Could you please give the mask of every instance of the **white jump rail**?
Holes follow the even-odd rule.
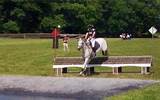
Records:
[[[111,56],[109,57],[97,57],[92,61],[91,59],[91,63],[88,64],[87,67],[97,67],[95,66],[102,67],[108,67],[112,68],[112,73],[114,74],[118,74],[118,68],[121,67],[127,67],[131,66],[140,67],[141,69],[141,74],[148,74],[147,68],[151,67],[152,65],[152,56]],[[56,56],[55,61],[53,65],[53,69],[56,69],[56,74],[59,75],[59,71],[61,76],[62,74],[62,70],[63,68],[76,67],[83,68],[83,60],[79,57],[57,57]],[[99,63],[98,59],[102,59],[104,60]],[[131,60],[133,61],[130,61]],[[79,62],[81,63],[78,63]]]

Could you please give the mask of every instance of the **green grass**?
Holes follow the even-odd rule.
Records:
[[[20,39],[0,39],[0,73],[3,74],[16,74],[33,75],[49,75],[51,69],[50,69],[49,65],[51,65],[52,57],[52,50],[49,49],[49,47],[50,45],[48,40],[40,40],[24,39],[26,40]],[[48,73],[47,71],[48,69]]]
[[[143,88],[144,89],[138,89],[130,91],[126,93],[123,93],[119,95],[110,97],[109,98],[105,98],[105,100],[160,100],[160,95],[159,97],[160,89],[160,83],[156,84],[155,84],[151,86]]]
[[[53,62],[53,58],[55,54],[58,56],[80,56],[79,50],[78,52],[75,47],[75,43],[71,43],[75,41],[77,40],[75,40],[71,41],[70,45],[72,50],[69,50],[74,52],[71,52],[65,53],[62,48],[62,41],[60,41],[60,49],[54,50],[56,49],[52,49],[52,40],[50,39],[0,39],[0,74],[9,74],[32,75],[50,76],[54,75],[54,73],[52,68]]]
[[[56,54],[56,56],[81,56],[81,52],[77,50],[77,40],[75,39],[71,39],[69,43],[70,51],[71,52],[64,52],[63,49],[62,43],[61,39],[59,42],[60,46],[59,49],[52,49],[52,40],[50,39],[0,39],[0,74],[10,74],[31,75],[52,76],[56,75],[54,74],[52,67],[53,62],[53,58]],[[90,76],[91,77],[108,77],[129,78],[150,79],[160,79],[160,74],[159,76],[160,70],[160,46],[159,48],[160,43],[160,39],[141,39],[125,40],[109,38],[110,39],[107,39],[109,50],[109,55],[133,55],[137,56],[144,55],[152,55],[153,57],[153,66],[151,69],[151,74],[147,75],[142,75],[138,72],[140,72],[140,68],[129,68],[127,67],[122,70],[125,72],[118,75],[114,75],[111,73],[112,69],[110,68],[96,68],[97,71],[105,71],[110,73],[98,73],[94,75]],[[78,76],[78,74],[76,73],[67,73],[69,74],[64,74],[64,76]],[[69,70],[79,71],[79,69],[75,69],[73,68]],[[97,56],[101,56],[101,53],[98,53]]]

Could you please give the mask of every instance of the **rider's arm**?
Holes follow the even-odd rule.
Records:
[[[95,38],[95,32],[93,32],[92,37],[93,38]]]
[[[88,31],[85,36],[85,39],[89,38],[88,37]]]

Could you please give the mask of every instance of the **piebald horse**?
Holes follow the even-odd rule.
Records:
[[[78,50],[82,49],[82,57],[84,60],[83,68],[84,68],[80,73],[80,74],[84,74],[85,70],[86,72],[87,65],[90,61],[90,60],[96,56],[96,55],[96,52],[99,52],[99,51],[103,51],[102,52],[103,55],[107,55],[107,44],[104,38],[96,38],[95,41],[95,45],[94,49],[95,47],[95,52],[93,52],[93,50],[91,46],[91,43],[89,41],[85,41],[82,37],[80,39],[79,37],[78,44]]]

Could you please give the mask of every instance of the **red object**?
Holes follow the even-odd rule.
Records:
[[[53,38],[58,37],[60,33],[60,30],[58,28],[54,28],[51,34]]]

